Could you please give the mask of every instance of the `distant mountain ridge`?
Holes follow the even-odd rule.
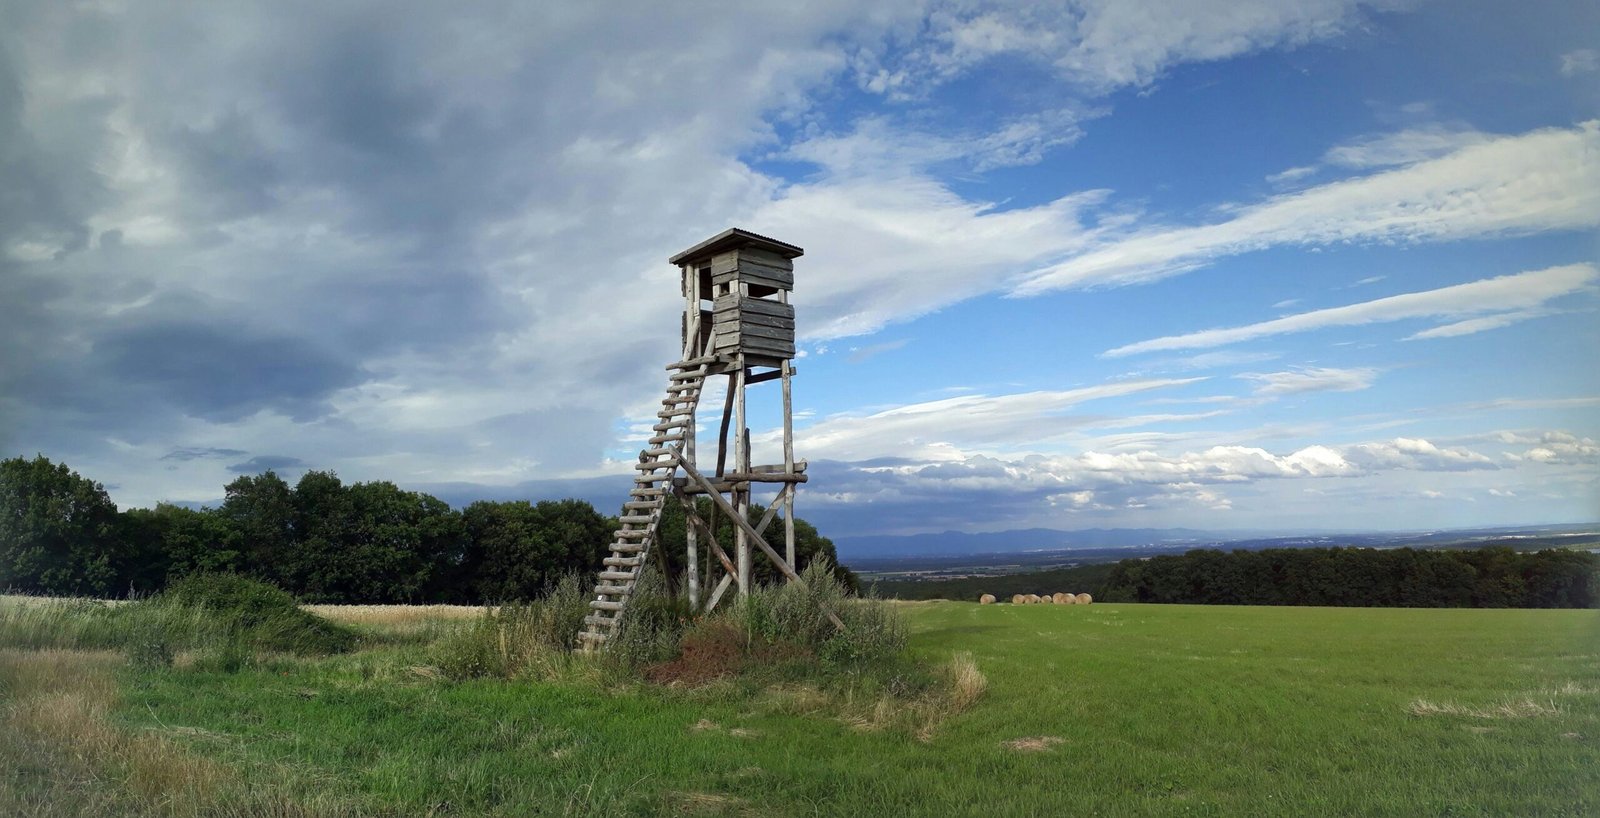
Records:
[[[1152,528],[1063,530],[1044,528],[1032,528],[996,532],[972,533],[953,531],[907,535],[869,535],[832,537],[842,558],[954,555],[1106,548],[1215,543],[1250,536],[1261,536],[1260,532],[1211,531],[1185,528]]]
[[[1444,541],[1557,535],[1600,530],[1600,523],[1471,528],[1402,532],[1300,530],[1295,532],[1252,530],[1204,530],[1184,528],[1146,528],[1065,530],[1037,528],[980,533],[952,531],[906,535],[864,535],[832,537],[842,560],[911,557],[944,557],[970,555],[1017,554],[1039,551],[1055,552],[1100,549],[1176,548],[1228,544],[1232,547],[1289,547],[1340,543],[1373,547],[1435,544]]]

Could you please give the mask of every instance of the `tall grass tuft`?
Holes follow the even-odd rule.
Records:
[[[786,644],[810,651],[829,664],[850,666],[873,662],[897,656],[905,648],[905,631],[899,617],[891,607],[872,596],[856,599],[833,572],[824,557],[811,562],[801,574],[802,583],[787,583],[758,590],[743,598],[731,609],[732,622],[747,634],[752,644]],[[837,615],[845,625],[842,631],[831,621],[829,614]]]
[[[544,597],[530,601],[489,607],[471,624],[439,641],[436,660],[441,670],[452,679],[491,677],[549,676],[567,666],[576,642],[576,635],[588,610],[588,599],[581,576],[569,573],[560,579]]]

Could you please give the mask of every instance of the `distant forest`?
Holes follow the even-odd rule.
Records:
[[[1007,576],[923,582],[880,582],[875,586],[883,595],[909,599],[941,598],[974,600],[984,592],[1005,598],[1015,593],[1089,592],[1099,601],[1198,604],[1392,607],[1583,608],[1600,607],[1600,554],[1564,549],[1529,552],[1494,546],[1470,549],[1291,548],[1225,551],[1205,549],[1179,554]]]
[[[270,582],[311,603],[472,603],[511,601],[537,596],[563,574],[597,572],[619,523],[582,500],[476,502],[459,511],[431,495],[404,490],[389,482],[344,483],[331,471],[309,471],[291,485],[272,471],[238,478],[227,485],[220,506],[197,510],[169,504],[120,511],[100,484],[42,456],[0,461],[0,592],[121,598],[155,593],[180,576],[228,572]],[[667,503],[656,554],[673,578],[684,575],[684,515],[677,503]],[[856,577],[838,564],[834,544],[799,517],[795,523],[799,568],[823,555],[852,588]],[[730,520],[719,519],[718,542],[731,546],[734,539]],[[774,581],[776,572],[764,560],[756,560],[758,582]],[[752,523],[766,510],[752,503]]]

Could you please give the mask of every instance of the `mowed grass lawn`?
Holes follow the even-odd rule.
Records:
[[[921,732],[838,718],[821,699],[794,689],[753,695],[723,686],[698,693],[582,683],[451,682],[429,677],[420,647],[386,647],[323,660],[274,660],[236,673],[116,668],[117,698],[106,719],[129,735],[155,736],[294,809],[316,814],[1178,815],[1600,815],[1600,611],[1314,609],[1122,605],[1030,606],[919,603],[903,605],[915,652],[936,663],[970,651],[990,685],[978,704]],[[97,779],[137,788],[135,764]]]

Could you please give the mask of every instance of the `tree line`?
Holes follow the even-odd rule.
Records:
[[[1099,598],[1105,601],[1204,604],[1399,607],[1586,608],[1600,606],[1600,554],[1555,548],[1528,553],[1497,546],[1471,549],[1379,549],[1338,547],[1219,551],[1197,550],[1178,555],[1119,561],[1111,571]]]
[[[480,603],[536,597],[564,573],[598,571],[619,523],[582,500],[478,501],[458,511],[432,495],[405,490],[388,481],[345,483],[332,471],[307,471],[293,486],[273,471],[240,477],[227,484],[221,505],[198,509],[169,504],[119,510],[102,485],[42,456],[0,461],[0,589],[47,595],[122,597],[155,593],[182,576],[210,573],[236,574],[270,582],[311,603]],[[657,565],[675,579],[684,575],[684,512],[670,501],[658,532]],[[802,519],[795,519],[798,569],[821,556],[837,567],[835,545]],[[732,545],[732,521],[721,520],[717,541]],[[758,580],[775,581],[771,567],[758,559]],[[834,571],[852,587],[856,578],[845,568]],[[766,510],[752,504],[752,523]],[[710,563],[709,549],[701,547],[702,561]]]

